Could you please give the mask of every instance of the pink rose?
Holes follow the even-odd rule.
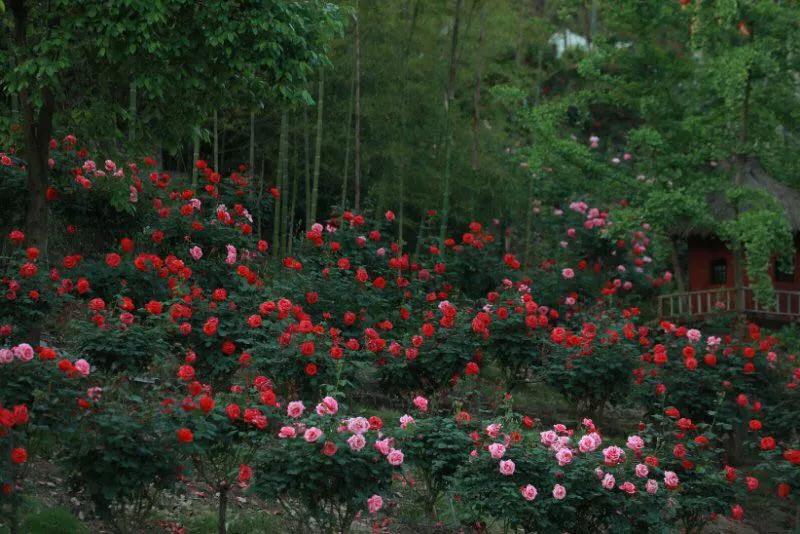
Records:
[[[610,473],[606,473],[601,483],[604,489],[610,490],[614,489],[616,482],[615,477]]]
[[[74,366],[79,373],[84,377],[88,376],[90,373],[90,364],[84,359],[80,359],[74,362]]]
[[[641,463],[636,465],[635,470],[635,475],[641,478],[645,478],[647,477],[649,473],[649,469],[647,465]]]
[[[658,484],[657,480],[649,479],[646,484],[646,490],[648,494],[655,494],[658,490]]]
[[[33,359],[34,355],[34,349],[29,344],[25,343],[21,343],[12,349],[15,356],[19,359],[23,361],[29,361]]]
[[[564,499],[566,495],[566,491],[565,487],[559,484],[555,484],[554,488],[553,489],[552,494],[555,499],[560,500]]]
[[[377,440],[374,445],[379,452],[385,456],[389,454],[391,450],[393,450],[391,446],[392,444],[391,438],[386,438],[382,440]]]
[[[400,425],[402,429],[406,429],[409,425],[414,423],[415,421],[413,417],[407,414],[404,414],[400,419]]]
[[[632,495],[636,492],[636,488],[634,484],[629,481],[625,482],[619,486],[619,489],[626,493],[630,495]]]
[[[319,415],[335,415],[338,411],[338,402],[333,398],[327,395],[316,407],[316,413]]]
[[[287,426],[283,426],[280,430],[278,435],[279,437],[284,439],[289,438],[294,438],[296,435],[296,431],[293,427]]]
[[[304,404],[300,401],[293,401],[288,403],[287,408],[287,416],[294,418],[298,418],[302,416],[305,410]]]
[[[489,451],[493,459],[501,459],[505,453],[506,449],[504,445],[499,443],[493,443],[488,446]]]
[[[363,417],[358,417],[354,418],[347,419],[347,430],[355,434],[364,434],[369,430],[370,426],[369,421]]]
[[[665,486],[669,489],[674,489],[678,487],[679,481],[678,477],[675,472],[669,471],[665,471],[664,476],[664,482]]]
[[[523,497],[528,501],[533,501],[536,497],[538,493],[537,489],[531,484],[527,484],[527,485],[522,487],[520,491]]]
[[[571,279],[575,277],[574,271],[570,268],[564,268],[561,273],[563,278],[566,279]]]
[[[422,412],[426,412],[428,409],[428,400],[422,396],[418,396],[413,399],[414,406]]]
[[[540,440],[542,444],[549,447],[553,445],[558,439],[557,434],[551,430],[547,430],[549,431],[544,431],[540,433]]]
[[[305,431],[304,436],[305,441],[311,443],[315,442],[322,436],[322,432],[319,428],[315,427],[311,427]]]
[[[499,462],[499,467],[500,473],[506,476],[512,476],[515,470],[515,463],[511,460],[504,460]]]
[[[11,363],[14,359],[14,354],[12,350],[6,349],[0,349],[0,363],[5,364]]]
[[[572,462],[573,456],[572,450],[568,447],[564,447],[559,450],[556,454],[556,458],[560,467],[568,464]]]
[[[189,249],[190,256],[196,261],[200,260],[202,258],[203,254],[203,253],[202,249],[198,246],[194,246]]]
[[[351,450],[358,452],[363,449],[366,444],[366,440],[362,434],[354,434],[349,438],[348,438],[347,442]]]
[[[628,448],[636,452],[640,452],[644,447],[644,440],[639,436],[634,435],[628,437],[626,445]]]
[[[602,451],[606,465],[611,466],[616,465],[621,462],[624,457],[624,451],[620,448],[616,446],[611,446],[606,448]]]
[[[584,435],[579,441],[578,446],[579,450],[584,453],[595,451],[596,447],[595,440],[589,435]]]
[[[401,450],[395,449],[391,449],[387,455],[387,461],[393,466],[398,466],[402,464],[404,459],[404,456]]]
[[[497,423],[492,423],[486,427],[486,433],[489,437],[493,438],[497,438],[499,434],[502,427],[502,425]]]
[[[377,495],[372,495],[367,501],[368,509],[371,514],[376,514],[383,506],[383,500],[381,496]]]

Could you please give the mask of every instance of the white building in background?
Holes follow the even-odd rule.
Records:
[[[587,50],[591,47],[587,38],[568,29],[565,29],[552,35],[548,41],[548,43],[556,48],[556,55],[558,59],[564,54],[566,50],[573,49]]]

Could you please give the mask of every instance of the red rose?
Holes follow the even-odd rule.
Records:
[[[110,253],[105,256],[105,261],[108,266],[112,268],[116,268],[121,262],[121,258],[119,254],[115,253]]]
[[[238,420],[241,416],[241,409],[238,405],[231,403],[226,406],[226,412],[228,417],[232,420]]]
[[[178,442],[184,444],[193,442],[193,434],[191,430],[187,428],[179,428],[176,432]]]
[[[10,457],[11,457],[11,461],[15,464],[22,464],[27,462],[28,457],[26,449],[22,447],[18,447],[13,449],[12,449]]]

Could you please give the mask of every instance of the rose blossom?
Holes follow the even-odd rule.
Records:
[[[302,416],[305,410],[305,407],[301,401],[293,401],[288,403],[287,408],[287,416],[294,418],[298,418]]]
[[[564,447],[559,450],[556,454],[556,458],[560,467],[568,464],[572,462],[573,456],[572,450],[568,447]]]
[[[287,426],[283,426],[280,430],[278,436],[280,438],[294,438],[296,435],[296,431],[293,427]]]
[[[203,253],[202,249],[198,246],[194,246],[189,249],[190,256],[196,261],[200,260],[202,258],[203,254]]]
[[[391,447],[391,438],[386,438],[382,440],[377,440],[374,445],[377,450],[383,455],[387,455],[393,450]]]
[[[322,432],[319,428],[315,427],[311,427],[305,431],[304,436],[305,441],[311,443],[315,442],[322,436]]]
[[[657,480],[649,479],[646,484],[646,490],[648,494],[655,494],[658,490],[658,484]]]
[[[12,349],[15,356],[19,359],[23,361],[29,361],[33,359],[34,355],[34,349],[29,344],[25,343],[21,343]]]
[[[675,472],[671,471],[665,471],[664,476],[664,482],[665,486],[669,489],[674,489],[678,487],[679,481],[678,477]]]
[[[347,442],[351,450],[358,452],[363,449],[366,444],[366,440],[362,434],[354,434],[349,438],[348,438]]]
[[[635,475],[641,478],[645,478],[647,477],[649,473],[649,469],[647,465],[641,463],[636,465],[635,470]]]
[[[558,439],[557,434],[551,430],[547,430],[549,431],[544,431],[540,433],[540,440],[542,444],[549,447],[553,445]]]
[[[6,349],[0,349],[0,363],[7,364],[12,362],[14,358],[14,354],[12,350]]]
[[[499,467],[500,473],[506,476],[512,476],[515,470],[515,463],[511,460],[504,460],[499,462]]]
[[[393,466],[398,466],[402,464],[404,459],[404,456],[401,450],[395,449],[391,449],[387,455],[387,461]]]
[[[499,443],[492,443],[487,447],[493,459],[501,459],[505,453],[506,449],[504,445]]]
[[[626,445],[628,448],[636,452],[640,452],[644,447],[644,440],[639,436],[634,435],[628,437]]]
[[[702,335],[700,331],[696,329],[690,329],[686,332],[686,336],[691,342],[695,343],[699,341],[702,337]]]
[[[338,411],[338,402],[333,398],[327,395],[316,407],[316,413],[319,415],[335,415]]]
[[[84,359],[80,359],[74,362],[74,366],[78,372],[84,377],[88,376],[90,373],[90,364]]]
[[[418,396],[413,399],[413,402],[414,406],[418,408],[421,412],[426,412],[428,409],[428,400],[422,396]]]
[[[532,501],[537,497],[538,493],[537,489],[531,484],[527,484],[526,486],[522,487],[520,491],[524,498],[528,501]]]
[[[604,489],[610,490],[614,489],[616,481],[614,476],[610,473],[606,473],[603,478],[601,483]]]
[[[347,420],[347,430],[355,434],[363,434],[369,430],[370,426],[369,421],[363,417],[355,417]]]
[[[606,448],[602,451],[606,465],[613,466],[621,462],[625,455],[624,451],[620,448],[616,446],[611,446]]]
[[[486,427],[486,434],[491,437],[495,438],[499,435],[502,425],[497,423],[492,423]]]
[[[555,485],[552,492],[554,498],[558,500],[560,500],[564,499],[566,495],[566,491],[565,487],[559,484],[555,484]]]
[[[415,421],[413,417],[407,414],[404,414],[400,419],[400,425],[402,429],[406,429],[409,425],[414,423]]]
[[[377,495],[372,495],[367,501],[369,513],[376,514],[383,506],[383,500],[381,496]]]

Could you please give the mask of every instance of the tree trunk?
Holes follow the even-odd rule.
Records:
[[[135,82],[131,82],[129,88],[129,110],[128,139],[130,142],[134,142],[136,138],[137,103],[137,88]]]
[[[42,105],[37,115],[29,87],[19,91],[18,102],[22,116],[22,126],[25,142],[24,155],[27,166],[27,205],[24,229],[29,245],[38,246],[46,255],[48,239],[48,211],[46,203],[46,191],[49,179],[49,144],[52,133],[53,117],[55,110],[55,96],[48,86],[39,89]],[[16,46],[27,54],[28,7],[23,0],[17,0],[9,3],[14,21],[14,37]],[[38,334],[34,340],[38,343]]]
[[[296,206],[298,193],[299,173],[298,169],[299,165],[299,148],[295,144],[294,155],[294,172],[289,176],[292,183],[291,191],[291,203],[288,215],[288,222],[286,240],[286,248],[288,256],[292,254],[293,237],[295,228],[296,212]]]
[[[257,224],[258,228],[257,233],[258,239],[262,240],[262,207],[264,186],[265,168],[265,160],[262,156],[260,167],[257,189],[256,216]]]
[[[347,190],[349,170],[350,147],[350,143],[352,128],[353,104],[355,92],[355,81],[356,79],[354,67],[353,76],[351,82],[351,92],[348,107],[347,125],[345,131],[346,143],[344,169],[342,187],[342,203],[341,208],[343,212],[347,208]]]
[[[453,135],[453,115],[454,95],[457,76],[457,53],[461,6],[463,0],[455,0],[455,8],[450,53],[449,75],[446,92],[445,107],[445,166],[443,178],[442,205],[441,222],[439,234],[439,243],[442,248],[443,246],[447,230],[450,209],[452,152],[454,140]]]
[[[307,107],[304,106],[303,111],[303,124],[304,146],[304,181],[305,211],[304,217],[306,230],[310,229],[312,223],[311,214],[311,181],[310,158],[310,145]]]
[[[195,163],[199,160],[200,154],[200,146],[199,127],[193,127],[192,138],[193,146],[191,166],[192,172],[192,187],[196,190],[198,186],[198,169]]]
[[[224,482],[220,484],[218,489],[219,493],[218,524],[218,534],[227,534],[227,515],[228,493],[229,488],[227,484]]]
[[[670,254],[677,288],[679,292],[686,292],[686,286],[685,279],[678,252],[678,242],[677,238],[673,237],[670,240]]]
[[[213,112],[213,153],[213,167],[216,172],[220,172],[219,165],[219,138],[218,115],[218,111],[215,109]],[[253,157],[251,152],[251,163]]]
[[[475,87],[473,98],[473,106],[472,129],[473,140],[471,154],[471,164],[473,171],[477,171],[479,164],[479,154],[480,142],[479,138],[480,130],[480,112],[481,90],[483,63],[484,41],[484,24],[485,20],[483,3],[479,8],[479,33],[478,48],[476,64]]]
[[[318,89],[316,134],[312,190],[311,199],[311,211],[309,217],[310,224],[316,222],[318,203],[319,184],[321,160],[322,136],[323,117],[324,109],[324,70],[321,69]]]
[[[283,148],[284,152],[281,157],[283,164],[281,174],[281,219],[282,231],[280,238],[282,243],[281,250],[284,255],[286,254],[286,239],[289,229],[289,207],[290,197],[289,182],[290,178],[289,171],[289,149],[290,141],[288,112],[287,115],[285,142]]]
[[[255,112],[251,112],[249,119],[250,124],[249,141],[249,169],[252,175],[255,173],[255,167],[254,169],[255,161]]]
[[[273,201],[273,239],[272,248],[273,256],[278,257],[280,253],[281,219],[281,206],[284,193],[282,189],[283,161],[285,154],[284,146],[288,144],[287,138],[288,136],[288,111],[283,111],[281,118],[281,125],[279,143],[278,160],[276,168],[276,176],[275,185],[278,190],[279,196]]]
[[[410,134],[408,128],[409,101],[408,80],[408,63],[411,51],[412,40],[416,26],[419,10],[420,1],[416,0],[410,18],[405,47],[403,55],[403,97],[402,124],[402,131],[404,138],[409,138]],[[405,243],[404,235],[405,213],[405,187],[406,175],[409,174],[410,165],[409,158],[404,156],[401,160],[399,180],[399,192],[398,237],[399,255],[402,255]],[[407,3],[405,3],[403,12],[405,19],[409,16]]]
[[[359,14],[359,2],[356,0],[355,47],[355,118],[354,145],[354,207],[357,212],[360,208],[361,184],[361,141],[360,137],[361,115],[360,86],[361,64],[360,29]]]
[[[255,175],[256,171],[255,166],[255,112],[251,112],[249,117],[250,121],[249,144],[249,162],[248,160],[249,168],[248,168],[251,178],[251,180],[255,181]]]
[[[527,267],[530,263],[531,250],[533,235],[533,211],[534,207],[533,202],[533,184],[534,176],[532,175],[528,177],[528,186],[526,204],[526,222],[525,233],[524,256],[523,262]]]

